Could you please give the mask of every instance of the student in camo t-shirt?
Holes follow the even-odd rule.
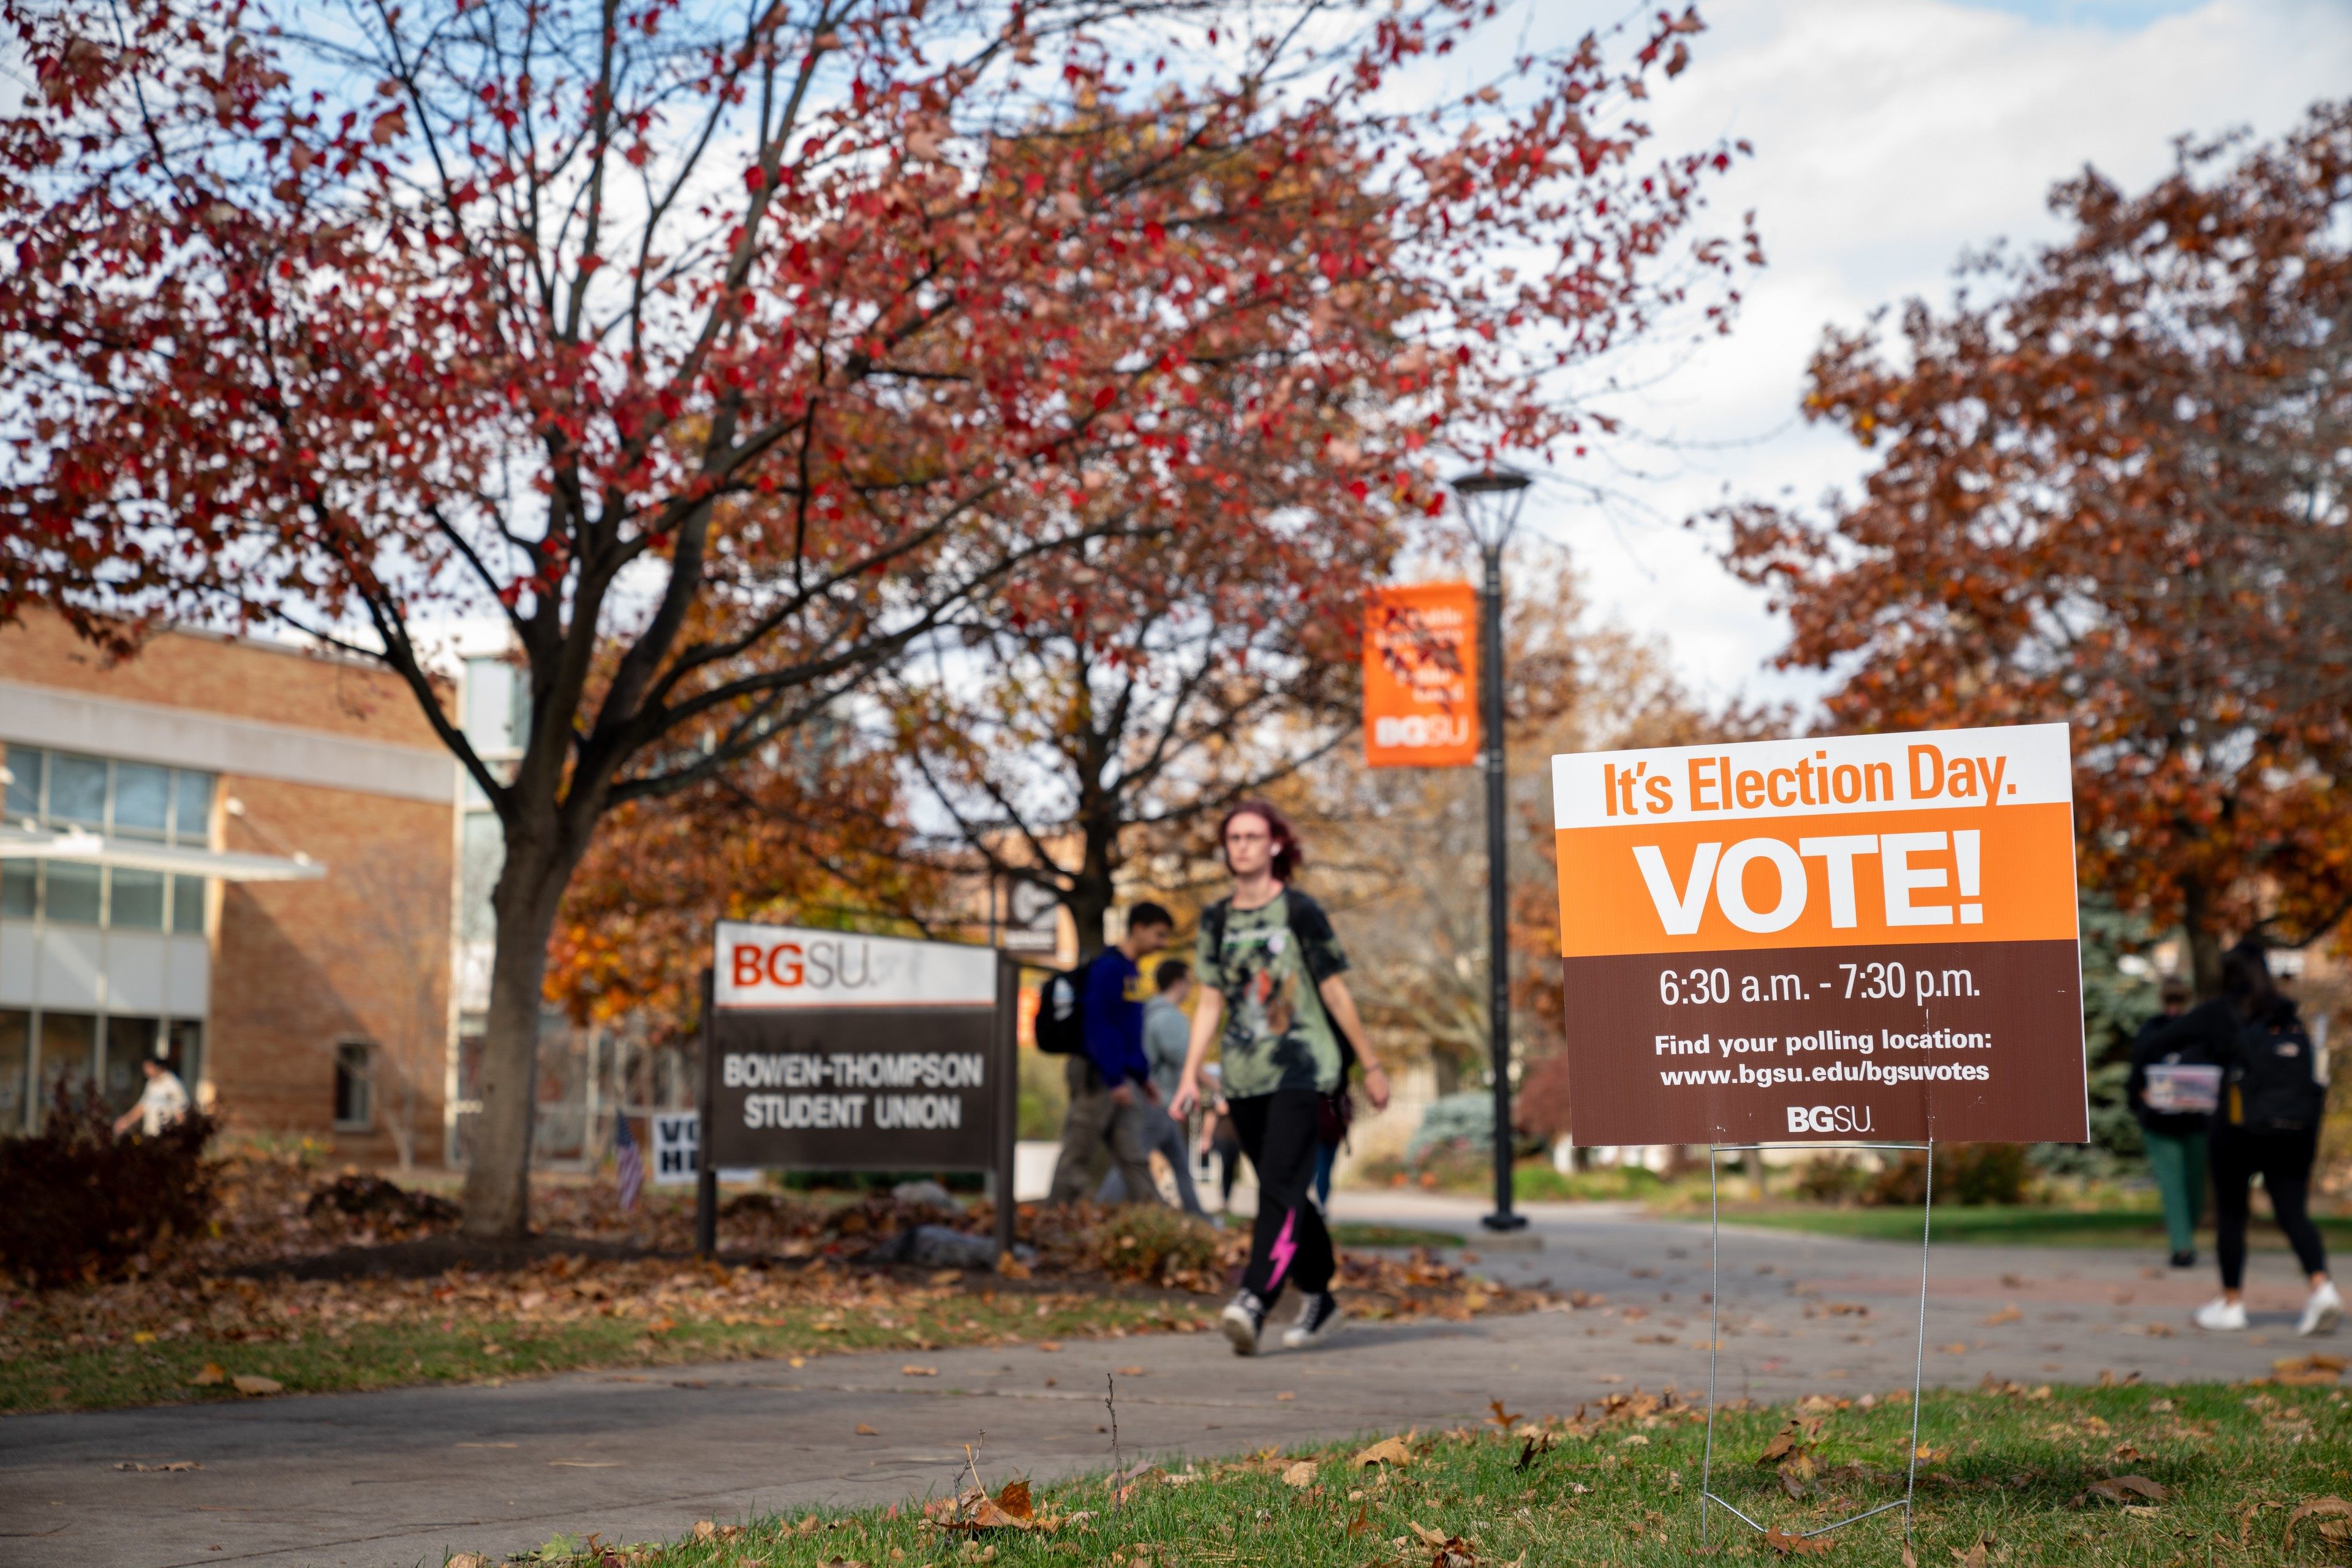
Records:
[[[1343,978],[1348,962],[1324,911],[1312,899],[1286,886],[1303,858],[1296,833],[1276,809],[1262,802],[1246,802],[1228,813],[1220,833],[1234,890],[1202,913],[1195,965],[1202,990],[1182,1077],[1170,1110],[1181,1121],[1198,1101],[1202,1067],[1212,1040],[1219,1045],[1223,1090],[1242,1147],[1257,1175],[1259,1196],[1251,1256],[1239,1294],[1222,1314],[1222,1327],[1239,1354],[1255,1354],[1265,1317],[1285,1286],[1295,1283],[1306,1297],[1297,1322],[1283,1334],[1286,1346],[1299,1348],[1326,1336],[1340,1311],[1328,1288],[1336,1266],[1331,1240],[1310,1193],[1319,1140],[1322,1097],[1340,1091],[1343,1077],[1342,1037],[1352,1043],[1374,1108],[1386,1106],[1390,1091],[1384,1070],[1365,1050],[1365,1035]]]

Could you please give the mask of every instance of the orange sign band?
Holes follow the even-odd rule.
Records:
[[[2074,940],[2077,933],[2071,805],[2039,804],[1570,828],[1557,832],[1563,956],[1574,957],[1875,944]]]

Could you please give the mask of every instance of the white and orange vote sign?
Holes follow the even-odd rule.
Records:
[[[2055,724],[1555,756],[1553,771],[1573,1142],[1580,1144],[1900,1140],[2082,1141],[2087,1133],[2068,730]]]
[[[1368,766],[1471,766],[1479,755],[1476,647],[1478,616],[1475,591],[1468,583],[1451,582],[1375,587],[1367,614],[1363,660],[1364,730]]]

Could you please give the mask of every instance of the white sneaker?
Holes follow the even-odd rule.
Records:
[[[1297,1321],[1282,1334],[1282,1342],[1286,1347],[1294,1350],[1302,1349],[1327,1337],[1341,1316],[1340,1305],[1329,1291],[1324,1291],[1309,1296],[1303,1303]]]
[[[1221,1313],[1220,1326],[1237,1355],[1251,1356],[1256,1355],[1266,1310],[1265,1303],[1253,1292],[1243,1289]]]
[[[2218,1297],[2197,1310],[2193,1317],[2194,1325],[2205,1330],[2218,1331],[2242,1331],[2248,1328],[2248,1320],[2242,1302],[2231,1302]]]
[[[2298,1323],[2296,1332],[2300,1335],[2309,1336],[2332,1333],[2343,1318],[2345,1306],[2341,1296],[2331,1281],[2321,1285],[2313,1291]]]

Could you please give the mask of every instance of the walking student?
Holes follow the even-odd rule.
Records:
[[[1219,831],[1233,892],[1203,911],[1194,960],[1202,992],[1193,1016],[1185,1066],[1171,1110],[1181,1121],[1199,1103],[1202,1069],[1212,1042],[1220,1049],[1223,1094],[1241,1145],[1256,1173],[1259,1193],[1251,1251],[1240,1291],[1222,1314],[1221,1325],[1238,1354],[1255,1354],[1267,1315],[1285,1288],[1295,1285],[1305,1298],[1297,1321],[1283,1335],[1285,1345],[1299,1348],[1328,1335],[1340,1312],[1329,1288],[1337,1263],[1328,1228],[1310,1194],[1320,1135],[1320,1098],[1338,1089],[1342,1075],[1341,1035],[1354,1042],[1373,1107],[1385,1106],[1390,1089],[1382,1066],[1364,1051],[1365,1036],[1342,975],[1348,962],[1326,914],[1314,900],[1288,886],[1303,858],[1297,835],[1277,808],[1252,800],[1229,811]]]
[[[1160,1103],[1171,1103],[1181,1080],[1189,1045],[1190,1021],[1182,1009],[1193,988],[1192,965],[1181,958],[1163,958],[1153,970],[1154,994],[1143,1005],[1143,1047],[1152,1087]],[[1195,1187],[1184,1124],[1172,1117],[1145,1115],[1151,1149],[1167,1160],[1173,1173],[1180,1205],[1186,1214],[1201,1215],[1205,1213]],[[1108,1173],[1097,1195],[1099,1202],[1117,1202],[1125,1194],[1126,1184],[1119,1170]]]
[[[2327,1272],[2324,1244],[2307,1212],[2308,1190],[2325,1093],[2315,1076],[2311,1043],[2292,1000],[2276,990],[2260,943],[2249,940],[2223,956],[2222,995],[2191,1009],[2153,1035],[2147,1047],[2158,1053],[2191,1044],[2225,1068],[2218,1108],[2210,1122],[2209,1156],[2213,1175],[2221,1295],[2193,1315],[2198,1327],[2231,1332],[2248,1328],[2242,1289],[2252,1178],[2260,1174],[2276,1220],[2305,1270],[2311,1291],[2295,1331],[2305,1335],[2331,1332],[2343,1316],[2343,1301]]]
[[[2218,1108],[2222,1063],[2206,1058],[2197,1038],[2179,1038],[2158,1049],[2156,1043],[2169,1023],[2184,1015],[2191,994],[2186,983],[2176,977],[2167,977],[2159,987],[2160,1013],[2143,1026],[2135,1039],[2126,1092],[2127,1102],[2137,1119],[2160,1199],[2169,1242],[2171,1268],[2183,1268],[2196,1265],[2194,1234],[2202,1215],[2207,1182],[2207,1133],[2212,1112]]]
[[[1119,942],[1101,951],[1084,968],[1079,1006],[1085,1054],[1072,1058],[1066,1069],[1070,1100],[1050,1196],[1052,1203],[1068,1203],[1085,1195],[1096,1151],[1107,1145],[1129,1201],[1158,1204],[1160,1200],[1148,1158],[1160,1134],[1154,1123],[1164,1120],[1143,1047],[1144,995],[1139,960],[1164,949],[1173,931],[1173,918],[1162,905],[1143,900],[1128,910],[1125,934]]]

